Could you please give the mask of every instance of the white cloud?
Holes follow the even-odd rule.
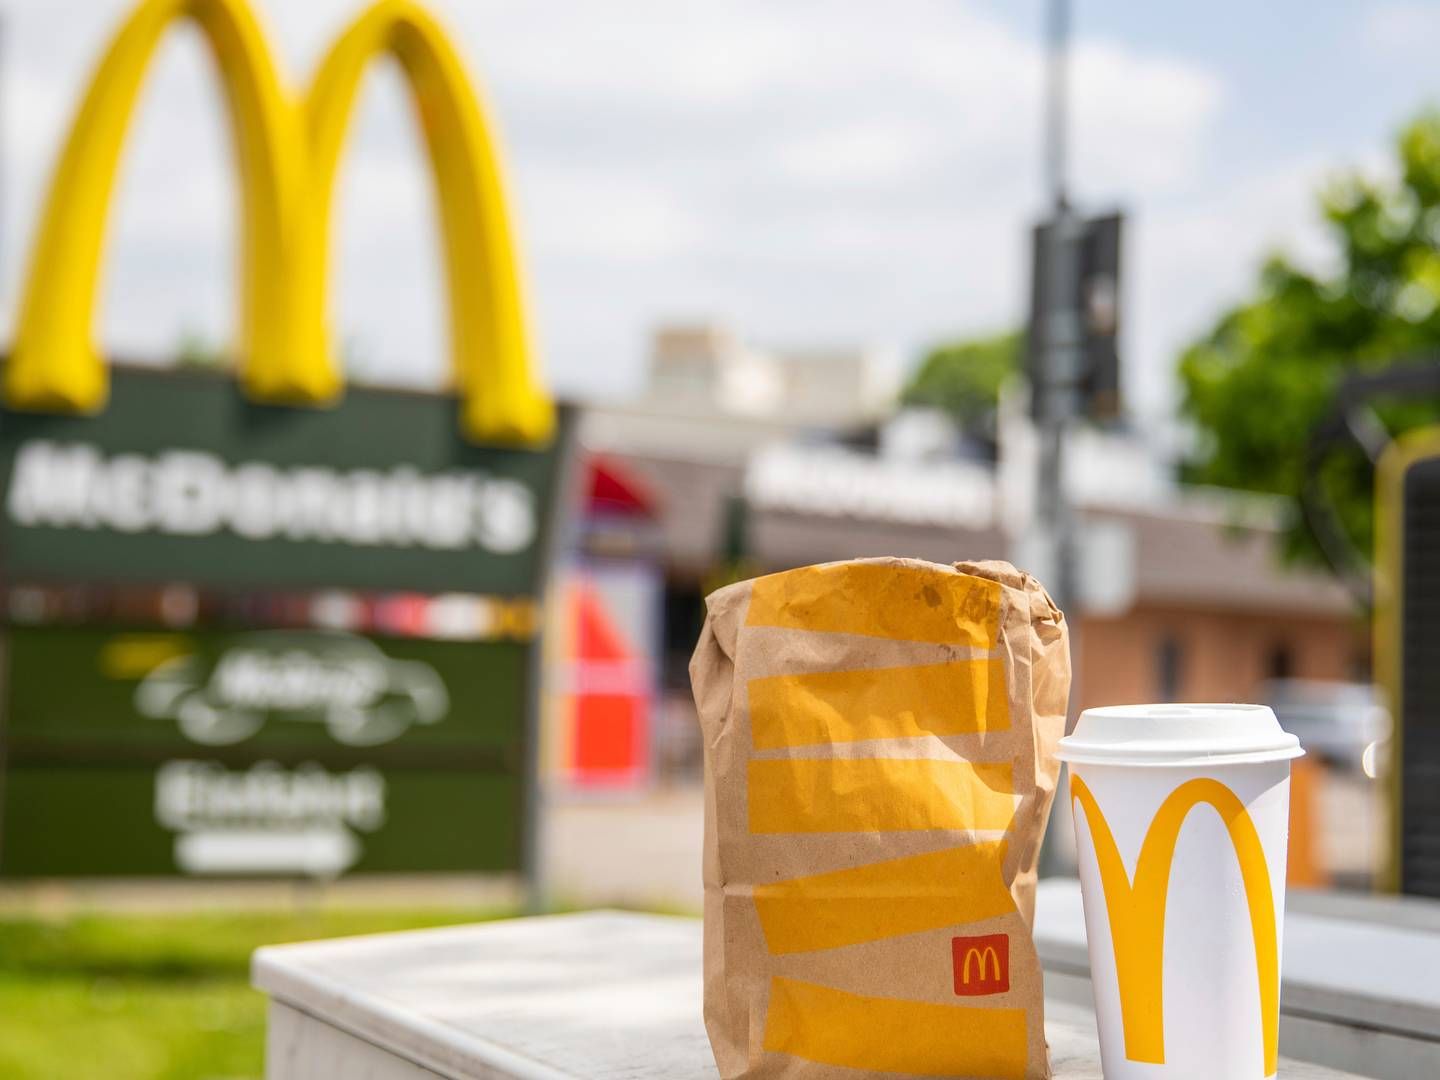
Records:
[[[1076,109],[1075,136],[1082,189],[1101,197],[1127,197],[1157,188],[1189,187],[1205,148],[1204,140],[1223,100],[1223,86],[1216,76],[1201,69],[1158,58],[1138,56],[1109,42],[1086,42],[1077,49],[1074,64]]]
[[[535,181],[524,189],[524,197],[528,205],[544,208],[530,215],[533,224],[526,234],[531,246],[543,252],[565,252],[567,257],[600,265],[608,263],[661,265],[667,260],[689,257],[707,242],[707,227],[672,188],[639,175],[582,167],[573,170],[538,172]]]
[[[1389,0],[1371,6],[1364,15],[1362,38],[1374,50],[1384,56],[1413,56],[1419,53],[1433,54],[1433,44],[1440,35],[1440,7],[1411,0]]]
[[[878,183],[902,184],[906,179],[934,162],[937,153],[932,131],[921,125],[910,125],[889,120],[858,120],[847,125],[801,137],[781,147],[775,158],[782,176],[806,184],[835,184],[868,186]]]
[[[1131,298],[1137,301],[1127,317],[1131,386],[1145,411],[1153,417],[1165,415],[1174,403],[1178,389],[1172,376],[1172,362],[1184,346],[1208,329],[1223,309],[1253,295],[1262,258],[1278,252],[1312,273],[1336,273],[1340,253],[1321,215],[1318,198],[1325,185],[1339,172],[1358,171],[1384,183],[1397,181],[1395,162],[1382,144],[1362,148],[1340,164],[1320,154],[1244,174],[1243,182],[1210,185],[1137,217],[1126,254],[1133,259],[1126,276]]]
[[[1281,250],[1310,264],[1322,264],[1332,254],[1317,220],[1314,194],[1327,169],[1319,161],[1304,161],[1270,174],[1248,176],[1243,184],[1219,186],[1170,206],[1166,212],[1136,214],[1126,249],[1129,310],[1125,322],[1130,392],[1152,416],[1166,413],[1177,395],[1169,364],[1186,344],[1206,331],[1224,306],[1238,302],[1252,292],[1261,255]]]

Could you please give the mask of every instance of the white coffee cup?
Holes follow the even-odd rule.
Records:
[[[1282,731],[1271,709],[1254,704],[1123,705],[1086,710],[1058,752],[1070,768],[1070,792],[1103,1068],[1107,1080],[1247,1080],[1274,1076],[1277,1070],[1280,969],[1288,828],[1290,760],[1303,754],[1295,737]]]

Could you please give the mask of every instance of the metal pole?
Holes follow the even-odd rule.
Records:
[[[1046,183],[1053,202],[1052,226],[1042,251],[1048,309],[1042,313],[1041,331],[1044,337],[1038,383],[1031,391],[1038,395],[1041,448],[1038,483],[1039,524],[1045,541],[1048,585],[1057,604],[1065,611],[1074,607],[1077,599],[1075,518],[1063,480],[1064,437],[1080,407],[1079,394],[1084,359],[1082,314],[1078,308],[1079,246],[1084,225],[1069,207],[1067,191],[1069,0],[1049,0],[1045,149]]]
[[[562,406],[558,417],[557,432],[559,462],[548,525],[537,542],[542,578],[535,600],[541,633],[527,645],[525,735],[522,750],[522,788],[519,836],[523,904],[527,914],[544,914],[551,903],[545,843],[550,814],[547,787],[543,781],[542,741],[544,734],[544,698],[549,688],[546,682],[546,639],[556,607],[566,552],[575,550],[573,510],[576,504],[582,470],[578,460],[577,417],[570,407]]]
[[[1048,0],[1047,16],[1046,109],[1044,151],[1047,188],[1057,209],[1067,206],[1066,173],[1068,146],[1068,44],[1070,29],[1070,15],[1069,0]]]
[[[1043,336],[1032,393],[1037,394],[1040,447],[1037,483],[1037,527],[1044,552],[1046,583],[1055,602],[1067,615],[1072,665],[1071,704],[1078,702],[1079,655],[1076,520],[1064,481],[1064,450],[1067,432],[1080,408],[1079,392],[1084,360],[1082,314],[1078,308],[1079,249],[1084,223],[1071,211],[1067,192],[1069,0],[1048,0],[1044,143],[1045,183],[1054,210],[1041,252],[1046,308],[1039,313],[1038,330]],[[1039,872],[1042,877],[1076,872],[1070,845],[1068,778],[1061,779],[1051,823],[1040,853]]]

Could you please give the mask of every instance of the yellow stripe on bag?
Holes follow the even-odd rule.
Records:
[[[977,843],[926,854],[882,861],[846,870],[796,878],[755,887],[754,897],[770,954],[782,954],[838,947],[948,926],[960,922],[976,922],[1016,911],[1000,870],[1008,848],[1005,841]]]
[[[909,641],[993,648],[998,631],[1001,587],[997,582],[971,576],[890,564],[842,563],[804,568],[762,577],[753,584],[746,625],[856,634]]]
[[[824,833],[945,829],[1006,830],[1016,808],[1011,764],[946,760],[873,758],[869,759],[793,759],[753,760],[748,763],[748,808],[750,832],[758,834],[787,833]]]
[[[945,736],[1006,730],[1010,725],[1004,663],[1002,659],[979,659],[929,665],[823,672],[800,675],[781,675],[752,680],[748,684],[753,745],[759,749],[927,735]]]
[[[918,1002],[859,995],[781,977],[771,978],[769,1007],[765,1027],[764,1050],[822,1063],[862,1070],[926,1076],[977,1076],[1023,1080],[1028,1056],[1026,1012],[1017,1008],[991,1008]]]

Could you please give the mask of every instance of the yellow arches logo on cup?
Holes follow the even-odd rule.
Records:
[[[141,84],[160,39],[178,20],[189,19],[201,31],[216,61],[234,133],[242,196],[240,379],[248,394],[263,402],[322,405],[341,392],[341,376],[326,323],[330,208],[335,176],[361,77],[377,57],[394,56],[411,89],[436,184],[447,275],[454,380],[463,402],[462,427],[475,441],[532,444],[545,441],[553,427],[553,405],[534,375],[518,265],[500,166],[489,123],[462,62],[436,20],[410,0],[381,0],[362,13],[329,49],[302,99],[294,100],[281,81],[270,49],[247,0],[144,0],[119,29],[93,76],[61,155],[39,226],[3,389],[8,405],[29,410],[88,412],[103,408],[109,388],[106,368],[90,337],[95,295],[117,163]]]
[[[1071,774],[1072,801],[1081,805],[1090,831],[1103,889],[1113,944],[1126,1051],[1130,1060],[1158,1064],[1165,1063],[1163,993],[1165,911],[1175,850],[1182,825],[1191,810],[1202,803],[1209,803],[1222,818],[1236,853],[1245,890],[1256,958],[1266,1077],[1275,1074],[1278,1061],[1279,962],[1275,906],[1264,848],[1251,817],[1237,796],[1221,782],[1202,777],[1182,783],[1164,800],[1144,837],[1132,882],[1106,818],[1083,780]]]

